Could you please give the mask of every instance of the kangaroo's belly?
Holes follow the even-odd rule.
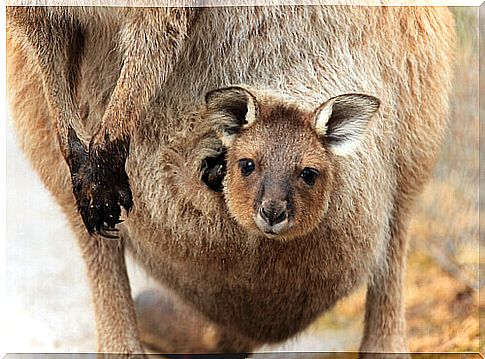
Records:
[[[350,292],[367,277],[368,270],[375,264],[376,255],[372,248],[355,238],[352,246],[344,243],[353,239],[324,234],[282,242],[265,239],[239,237],[228,238],[221,232],[219,241],[208,246],[200,243],[203,238],[186,237],[186,242],[177,248],[172,239],[153,232],[149,234],[140,229],[131,229],[130,233],[133,247],[139,260],[144,263],[153,276],[167,285],[212,320],[220,324],[233,328],[248,337],[265,341],[279,341],[294,335],[308,325],[321,313]],[[232,240],[241,241],[240,245],[227,244]]]

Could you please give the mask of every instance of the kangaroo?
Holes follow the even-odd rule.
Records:
[[[270,7],[158,8],[44,8],[10,7],[7,11],[7,79],[11,112],[23,150],[65,213],[78,239],[90,282],[97,326],[99,352],[144,353],[125,266],[124,251],[129,249],[150,274],[172,291],[178,307],[193,314],[194,322],[214,335],[207,351],[243,352],[293,336],[361,284],[367,283],[365,328],[360,350],[364,353],[406,352],[403,292],[407,236],[406,229],[411,205],[430,173],[446,124],[454,45],[454,21],[448,9],[435,7],[278,6]],[[139,310],[142,332],[148,328],[142,306]],[[200,350],[200,346],[189,346],[188,351]]]

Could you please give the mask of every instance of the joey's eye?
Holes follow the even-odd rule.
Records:
[[[304,180],[307,185],[313,186],[315,183],[316,177],[318,176],[318,172],[316,169],[310,168],[304,168],[300,175],[300,177]]]
[[[253,161],[249,159],[243,159],[239,161],[239,163],[241,170],[241,174],[244,176],[249,176],[255,169],[255,165]]]

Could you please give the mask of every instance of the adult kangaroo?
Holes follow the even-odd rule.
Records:
[[[410,207],[430,173],[446,125],[454,43],[454,22],[449,9],[434,7],[270,6],[264,7],[161,8],[8,7],[7,12],[8,93],[12,117],[21,144],[28,158],[69,219],[86,263],[94,304],[99,352],[143,353],[124,260],[124,248],[129,249],[151,274],[173,292],[179,305],[192,313],[200,328],[210,328],[214,339],[209,346],[171,346],[174,351],[249,351],[264,343],[282,341],[301,331],[322,313],[365,281],[367,286],[365,330],[361,346],[363,352],[406,352],[403,295],[407,229]],[[122,216],[122,206],[130,213]]]

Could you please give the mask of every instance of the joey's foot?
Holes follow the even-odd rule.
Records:
[[[127,175],[124,168],[128,150],[129,142],[120,140],[111,142],[103,148],[90,148],[89,152],[76,135],[73,129],[69,130],[69,153],[67,161],[70,168],[73,190],[76,200],[78,209],[85,225],[90,234],[96,233],[108,238],[117,238],[115,225],[122,222],[120,218],[122,205],[128,213],[133,204],[131,191]]]
[[[148,358],[150,357],[143,353],[113,353],[109,352],[111,353],[97,353],[95,357],[97,359],[150,359]],[[164,358],[159,358],[162,359]]]
[[[201,168],[202,172],[202,179],[205,184],[211,189],[217,192],[221,192],[223,189],[223,181],[226,171],[226,161],[225,157],[226,153],[226,150],[222,148],[217,156],[205,158],[202,162]]]
[[[162,290],[148,290],[140,294],[135,300],[135,306],[141,341],[149,348],[154,351],[160,353],[200,353],[213,352],[217,347],[217,336],[215,330],[209,324],[203,323],[197,320],[197,316],[186,309],[184,305],[179,305]]]
[[[202,356],[206,358],[246,358],[244,352],[254,347],[253,343],[248,340],[233,334],[213,323],[192,308],[180,301],[161,288],[157,290],[148,290],[141,293],[134,301],[141,341],[152,350],[159,353],[184,353],[188,354],[197,353],[226,353],[222,356]]]
[[[359,355],[359,359],[411,359],[411,354],[409,353],[368,353],[370,352],[362,353],[362,351]]]

